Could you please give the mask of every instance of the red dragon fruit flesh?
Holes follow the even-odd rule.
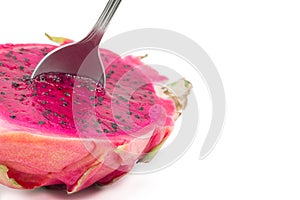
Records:
[[[68,193],[77,192],[94,184],[105,185],[114,182],[130,171],[137,161],[149,161],[172,132],[175,122],[185,106],[187,97],[192,86],[189,82],[183,79],[168,85],[163,84],[167,79],[149,66],[144,65],[138,57],[129,56],[121,57],[109,50],[101,49],[100,51],[107,78],[107,84],[105,89],[90,79],[67,74],[51,73],[44,74],[31,81],[31,75],[37,64],[43,57],[58,46],[46,44],[5,44],[0,46],[0,183],[9,187],[19,189],[32,189],[47,186],[64,185]],[[176,90],[185,95],[179,97],[175,95]],[[54,41],[58,38],[50,38]]]

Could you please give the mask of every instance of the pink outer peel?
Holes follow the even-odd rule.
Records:
[[[3,131],[0,135],[1,146],[0,157],[0,161],[1,165],[0,170],[0,182],[10,187],[20,189],[32,189],[38,187],[50,185],[63,184],[67,186],[68,193],[73,193],[81,190],[96,182],[100,184],[107,184],[113,181],[130,170],[139,156],[139,152],[143,152],[144,148],[148,141],[143,142],[139,139],[133,140],[130,144],[125,145],[127,149],[119,153],[108,141],[94,140],[84,140],[76,138],[65,138],[36,135],[31,133],[19,131],[13,132],[10,131],[5,133]],[[165,130],[165,136],[169,135],[169,130]],[[131,160],[126,158],[131,157]]]

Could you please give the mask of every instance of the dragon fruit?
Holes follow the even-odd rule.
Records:
[[[105,185],[114,182],[129,172],[138,161],[143,162],[149,162],[168,137],[173,129],[175,121],[186,105],[186,99],[192,85],[184,79],[165,86],[163,84],[167,79],[152,68],[143,64],[140,57],[127,56],[123,58],[108,50],[102,49],[100,51],[107,78],[107,85],[105,89],[90,79],[67,74],[51,73],[41,75],[32,81],[30,77],[38,62],[48,53],[57,47],[56,45],[42,44],[5,44],[0,46],[0,183],[9,187],[19,189],[32,189],[47,186],[64,186],[69,194],[77,192],[94,184]],[[71,42],[69,40],[47,36],[53,40],[62,43]],[[181,96],[176,96],[176,91],[180,91]]]

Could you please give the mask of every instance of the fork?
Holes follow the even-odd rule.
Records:
[[[105,70],[100,57],[99,49],[99,45],[107,27],[119,5],[122,0],[109,0],[104,10],[96,23],[93,28],[90,32],[85,38],[78,42],[72,43],[59,47],[51,52],[42,59],[37,66],[34,71],[31,77],[32,79],[42,74],[51,72],[64,73],[81,76],[87,77],[92,79],[101,84],[104,89],[106,80],[105,74]]]

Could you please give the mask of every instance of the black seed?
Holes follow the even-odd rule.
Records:
[[[119,105],[119,101],[117,100],[115,100],[115,104],[118,105]]]
[[[96,96],[90,96],[90,100],[95,100]]]
[[[0,62],[0,66],[2,66],[2,62]]]
[[[5,56],[8,58],[9,58],[13,55],[11,53],[7,53]]]
[[[8,80],[10,79],[6,77],[5,80],[9,81]]]
[[[130,68],[130,66],[128,65],[124,65],[124,68]]]
[[[64,95],[68,97],[72,96],[67,92],[65,92]]]
[[[98,124],[101,124],[102,123],[100,119],[97,120]]]
[[[96,130],[97,133],[102,133],[102,131],[100,130]]]
[[[104,130],[105,133],[109,133],[109,130],[105,129]]]
[[[112,65],[113,68],[117,68],[117,65]]]
[[[5,95],[6,93],[5,92],[1,92],[1,95]]]
[[[55,114],[53,115],[57,117],[59,115],[57,113],[53,113]]]
[[[45,117],[49,120],[47,117],[48,115],[48,113],[47,112],[43,112],[42,115]]]
[[[1,76],[6,74],[6,72],[0,72],[0,74]]]
[[[39,121],[38,124],[40,125],[44,125],[46,123],[43,121]]]
[[[30,80],[31,79],[30,75],[24,75],[23,78],[25,81]]]
[[[23,50],[24,52],[24,48],[23,48],[18,49],[22,52]]]
[[[132,115],[132,112],[130,111],[127,112],[128,115]]]
[[[127,102],[127,99],[122,96],[121,96],[118,98],[122,101]]]
[[[43,52],[47,52],[47,48],[45,47],[40,50]]]
[[[50,114],[51,112],[51,110],[47,109],[46,108],[46,113]]]
[[[127,121],[124,119],[122,119],[121,122],[125,123]]]
[[[66,99],[62,98],[59,100],[63,101]]]
[[[87,127],[89,126],[85,124],[82,128],[85,129],[89,128]]]
[[[11,119],[15,119],[17,117],[15,115],[11,115],[10,117]]]
[[[48,103],[44,100],[43,100],[40,102],[44,105],[46,105]]]
[[[111,74],[107,74],[106,77],[107,78],[111,78]]]
[[[148,96],[144,94],[143,97],[147,98],[146,97]]]
[[[25,99],[23,97],[18,100],[21,102],[23,102]]]
[[[139,115],[135,115],[136,118],[139,119],[140,119],[140,116]]]
[[[37,96],[37,93],[32,93],[32,96]]]
[[[24,97],[26,97],[26,95],[24,94],[21,95]]]
[[[130,99],[133,100],[134,100],[134,97],[132,95]]]
[[[66,103],[65,101],[63,104],[64,107],[67,107],[68,105],[67,101]]]
[[[65,121],[61,121],[60,124],[62,125],[66,125],[66,122]]]
[[[94,88],[92,86],[88,85],[87,87],[92,93],[94,90]]]
[[[61,80],[59,77],[55,76],[54,75],[53,81],[58,82],[62,81]]]
[[[24,70],[25,67],[23,66],[19,66],[20,70]]]
[[[116,119],[120,119],[122,117],[118,115],[115,116]]]
[[[140,111],[144,110],[144,107],[140,107],[139,110],[142,110]]]
[[[18,83],[14,82],[12,82],[12,86],[15,88],[18,88],[20,85]]]
[[[112,70],[108,73],[113,74],[114,74],[114,70]]]
[[[24,58],[24,61],[27,62],[30,60],[28,58]]]
[[[26,82],[27,86],[28,85],[32,84],[32,82],[33,81],[29,80],[27,81]]]
[[[15,60],[17,60],[17,57],[14,55],[12,58]]]
[[[39,78],[41,82],[45,82],[45,77],[44,76],[40,76]]]
[[[116,123],[112,123],[111,125],[113,129],[117,129],[118,127]]]
[[[61,114],[61,117],[64,118],[65,118],[65,114]]]
[[[99,97],[98,100],[99,103],[103,103],[102,102],[104,98],[103,97]]]
[[[70,83],[70,86],[73,87],[75,85],[72,83]]]

